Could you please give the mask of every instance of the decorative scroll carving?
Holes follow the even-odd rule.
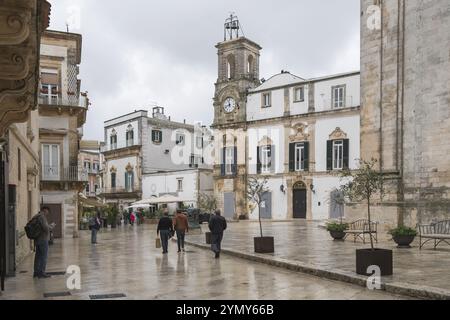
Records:
[[[310,134],[306,133],[307,129],[307,125],[306,125],[302,123],[294,125],[294,129],[296,130],[296,134],[290,136],[289,138],[291,142],[300,141],[305,141],[309,140],[309,135]]]
[[[134,168],[129,162],[128,164],[125,169],[126,169],[126,172],[132,172]]]
[[[30,9],[20,11],[16,9],[9,7],[0,7],[0,45],[16,45],[20,44],[26,40],[29,36],[30,32],[30,25],[32,14]]]
[[[330,140],[336,140],[347,139],[347,135],[343,130],[342,132],[341,128],[337,127],[330,136],[329,135]]]
[[[37,104],[37,91],[39,79],[38,71],[40,38],[41,33],[49,26],[49,20],[50,4],[44,0],[2,0],[0,4],[0,138],[11,124],[17,122],[23,122],[28,119],[29,113]]]

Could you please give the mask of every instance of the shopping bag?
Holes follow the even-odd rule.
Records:
[[[155,242],[156,248],[159,248],[157,249],[161,248],[161,239],[160,238],[156,238]]]

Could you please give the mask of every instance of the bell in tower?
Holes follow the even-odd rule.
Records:
[[[245,121],[246,110],[245,105],[247,90],[256,87],[260,84],[259,77],[259,64],[261,47],[256,43],[246,38],[243,32],[242,26],[236,15],[231,15],[225,20],[224,27],[224,41],[216,45],[218,52],[218,78],[216,83],[215,106],[215,118],[214,125],[240,121]]]

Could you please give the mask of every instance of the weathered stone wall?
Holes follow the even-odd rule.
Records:
[[[374,158],[379,159],[382,170],[387,174],[387,194],[376,218],[395,225],[399,219],[412,226],[417,222],[428,222],[450,217],[450,74],[450,4],[447,0],[425,1],[385,0],[386,1],[362,0],[361,39],[361,55],[362,133],[361,137],[362,157],[366,159]],[[375,12],[368,9],[374,5],[381,5],[381,28],[370,28],[367,22],[374,17]]]

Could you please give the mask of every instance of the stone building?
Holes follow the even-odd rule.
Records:
[[[78,34],[55,31],[46,31],[42,37],[40,69],[41,75],[39,101],[39,130],[41,165],[41,179],[40,184],[42,205],[50,207],[51,215],[48,221],[57,223],[53,234],[56,238],[70,236],[78,237],[79,206],[78,201],[79,193],[83,191],[88,180],[88,173],[79,166],[78,158],[80,145],[83,133],[82,128],[85,122],[89,104],[87,94],[80,91],[81,81],[78,77],[79,66],[81,62],[82,36]]]
[[[26,238],[23,229],[29,218],[39,210],[39,185],[38,181],[39,171],[38,141],[39,135],[37,121],[37,98],[40,37],[49,24],[50,4],[43,0],[6,0],[0,2],[0,290],[4,290],[5,276],[14,276],[17,266],[31,251],[31,242]]]
[[[362,15],[361,22],[361,151],[364,159],[377,158],[386,177],[387,194],[374,208],[376,219],[388,225],[403,223],[414,227],[417,222],[427,223],[433,220],[448,219],[450,215],[450,115],[450,4],[448,0],[422,1],[390,0],[381,1],[361,0]],[[358,217],[357,212],[348,212]]]
[[[152,186],[161,178],[158,174],[165,176],[168,172],[177,175],[176,171],[181,171],[198,168],[203,169],[207,160],[212,158],[207,153],[212,135],[206,128],[173,121],[166,115],[163,107],[154,107],[150,117],[147,111],[137,111],[105,122],[105,146],[103,153],[105,158],[104,187],[102,194],[107,203],[117,204],[121,210],[135,202],[142,199],[143,194],[148,195],[154,195],[157,190],[153,190]],[[143,180],[145,176],[145,184]]]
[[[84,170],[88,175],[88,182],[83,192],[86,197],[96,199],[101,193],[103,186],[103,181],[102,177],[103,165],[104,162],[103,157],[101,150],[103,143],[98,141],[82,140],[80,143],[79,160],[78,160],[80,169]]]
[[[336,205],[336,191],[341,183],[338,172],[345,167],[356,168],[356,160],[360,157],[359,131],[360,81],[359,72],[354,72],[311,79],[303,79],[283,70],[266,81],[259,82],[259,61],[261,47],[247,38],[231,36],[216,46],[218,50],[219,72],[214,100],[215,117],[214,123],[216,146],[216,160],[214,168],[215,194],[221,208],[228,219],[236,219],[242,216],[257,220],[257,210],[247,202],[246,195],[249,178],[267,178],[269,190],[265,195],[261,216],[267,219],[324,219],[340,217],[344,209]]]

